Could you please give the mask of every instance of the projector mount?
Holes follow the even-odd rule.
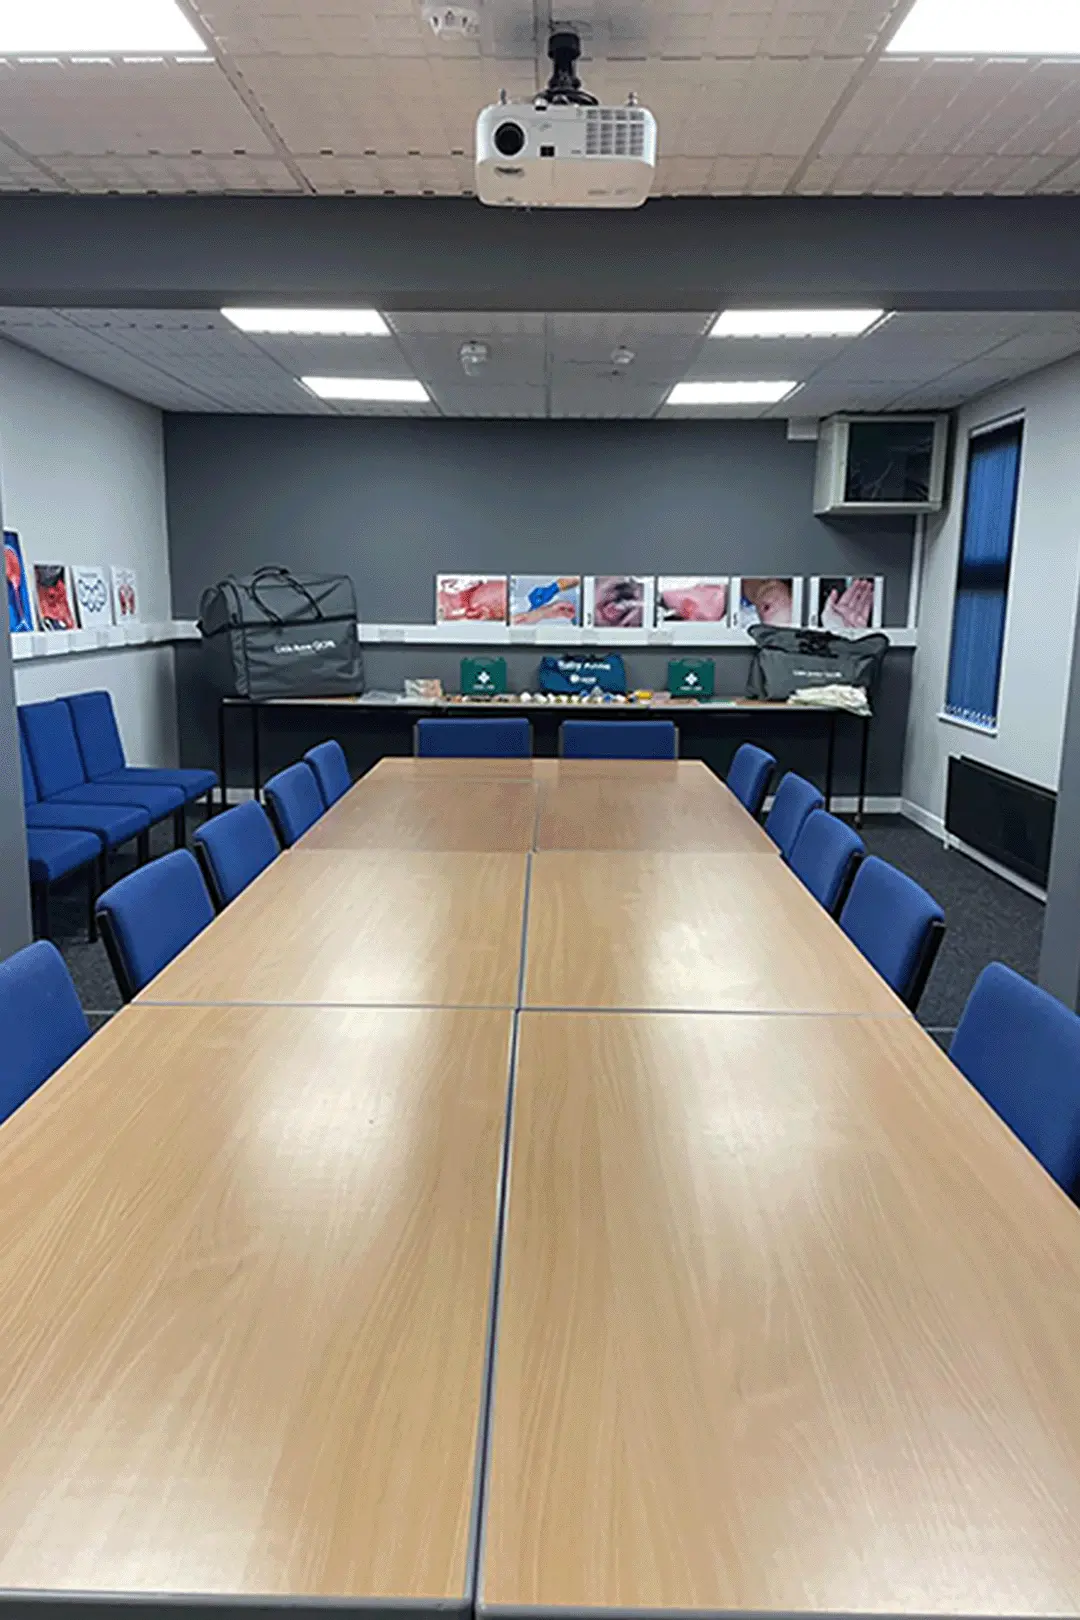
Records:
[[[598,98],[584,90],[574,67],[581,55],[580,37],[575,29],[561,27],[550,34],[547,55],[554,65],[547,87],[536,95],[534,105],[538,110],[555,105],[597,106]]]

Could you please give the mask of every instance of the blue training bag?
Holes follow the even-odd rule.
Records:
[[[550,655],[542,657],[539,668],[539,688],[542,692],[559,694],[588,693],[597,689],[611,693],[626,693],[626,675],[622,657],[616,653],[596,656],[572,655]]]

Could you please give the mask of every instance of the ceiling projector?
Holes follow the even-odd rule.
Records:
[[[581,52],[578,33],[564,28],[551,34],[548,53],[554,67],[548,86],[530,103],[512,103],[505,98],[480,112],[476,130],[476,194],[481,202],[495,207],[626,208],[641,206],[649,195],[656,163],[657,126],[654,116],[631,97],[626,106],[603,106],[583,89],[574,69]]]

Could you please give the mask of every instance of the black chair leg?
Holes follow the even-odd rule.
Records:
[[[92,944],[97,941],[98,935],[96,916],[96,903],[98,892],[97,870],[99,863],[100,859],[92,863],[86,868],[88,909],[87,924],[87,934],[88,942]]]
[[[49,887],[47,883],[40,883],[32,886],[32,927],[36,938],[47,941],[50,937]]]
[[[173,814],[174,838],[174,848],[179,849],[186,847],[185,806],[181,805]]]
[[[214,790],[210,790],[206,795],[206,814],[208,820],[216,814],[215,805],[215,797]]]
[[[145,865],[148,861],[150,856],[149,833],[148,829],[140,832],[137,836],[137,861],[140,866]]]
[[[913,969],[911,981],[904,999],[906,1005],[913,1014],[917,1013],[918,1006],[945,936],[945,923],[935,920],[929,927],[919,956]]]

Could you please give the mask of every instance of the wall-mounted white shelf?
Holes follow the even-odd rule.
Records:
[[[359,624],[358,629],[362,645],[466,645],[488,647],[523,646],[631,648],[636,647],[658,650],[677,648],[748,648],[754,644],[747,630],[702,623],[680,623],[657,629],[604,630],[555,624],[521,627],[487,623],[457,622],[445,624]],[[917,630],[909,628],[887,628],[883,631],[894,648],[914,648],[917,643]]]
[[[193,621],[175,621],[158,622],[65,631],[13,633],[11,638],[13,661],[37,660],[50,657],[80,655],[131,647],[158,645],[199,638],[199,632]]]

